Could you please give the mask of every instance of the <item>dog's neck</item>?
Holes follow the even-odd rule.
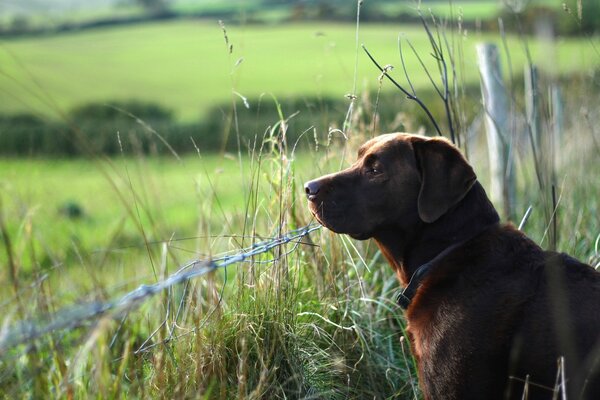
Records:
[[[391,226],[374,238],[382,253],[395,270],[401,282],[406,285],[416,270],[422,265],[430,261],[450,246],[460,243],[478,234],[488,227],[499,222],[499,217],[480,183],[476,182],[464,199],[436,221],[428,224],[420,221],[410,226]]]

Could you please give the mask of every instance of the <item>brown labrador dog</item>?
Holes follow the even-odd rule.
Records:
[[[527,385],[528,399],[551,399],[557,379],[557,371],[564,371],[567,399],[600,399],[600,272],[564,254],[545,251],[511,225],[500,224],[498,215],[471,167],[458,150],[445,140],[405,134],[388,134],[371,139],[360,148],[357,161],[348,169],[306,183],[305,188],[311,211],[322,225],[337,233],[343,233],[360,240],[373,238],[405,287],[398,300],[406,309],[407,329],[413,354],[417,362],[420,385],[425,399],[521,399]],[[562,369],[556,367],[561,356],[564,361]]]

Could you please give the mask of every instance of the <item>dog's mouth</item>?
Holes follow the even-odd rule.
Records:
[[[323,226],[335,232],[324,219],[322,213],[323,215],[323,202],[318,205],[313,201],[309,201],[309,209],[312,214],[319,223]],[[311,200],[313,199],[308,199]]]
[[[309,209],[315,218],[321,225],[334,232],[338,234],[346,234],[354,239],[359,240],[365,240],[370,238],[371,236],[364,233],[354,232],[350,229],[346,229],[343,227],[344,223],[334,222],[335,221],[346,220],[340,216],[331,213],[327,214],[324,211],[323,203],[317,204],[311,201],[309,204]]]

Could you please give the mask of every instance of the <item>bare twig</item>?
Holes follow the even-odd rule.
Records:
[[[431,31],[428,24],[420,12],[419,13],[420,19],[430,41],[430,44],[433,50],[432,56],[436,61],[443,86],[443,94],[440,92],[435,84],[436,90],[443,101],[452,143],[456,143],[455,130],[451,109],[451,100],[448,79],[448,67],[444,53],[439,26],[433,14],[431,14],[434,26],[436,27],[437,41],[436,39]],[[447,46],[449,54],[451,53],[449,47]],[[443,36],[445,37],[445,32]]]
[[[429,119],[432,123],[438,135],[443,136],[441,131],[435,119],[432,114],[428,108],[418,97],[414,95],[409,92],[388,74],[382,66],[377,62],[364,45],[361,46],[365,52],[370,59],[384,76],[398,88],[401,92],[405,94],[408,99],[416,102],[427,115]]]
[[[453,55],[453,50],[448,41],[445,31],[446,25],[440,30],[441,23],[435,19],[433,13],[431,16],[435,29],[435,33],[431,28],[419,10],[419,16],[428,38],[432,51],[431,55],[435,61],[441,81],[441,86],[434,78],[432,74],[422,58],[410,41],[406,40],[409,46],[429,80],[433,88],[444,104],[445,111],[450,138],[453,143],[456,143],[456,128],[455,124],[456,112],[452,99],[450,88],[448,65],[448,61],[443,47],[446,46],[453,78],[456,84],[456,67]],[[363,44],[363,48],[371,60],[381,72],[383,76],[387,77],[408,99],[416,102],[427,115],[439,135],[443,135],[437,122],[426,105],[420,99],[417,95],[415,88],[410,78],[404,57],[400,35],[398,41],[398,48],[405,77],[411,90],[405,88],[399,84],[389,75],[387,71],[376,62],[374,58],[368,51]]]

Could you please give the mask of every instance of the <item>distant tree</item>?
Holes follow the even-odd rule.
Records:
[[[14,16],[10,24],[10,29],[14,32],[19,32],[17,33],[26,32],[30,27],[30,26],[28,18],[24,15],[18,15]]]
[[[582,0],[582,1],[574,3],[571,6],[573,10],[577,10],[575,14],[577,19],[579,20],[579,25],[582,32],[592,34],[600,30],[600,1],[596,0]],[[565,3],[564,7],[569,7],[569,3]]]
[[[595,34],[600,33],[600,0],[564,0],[560,2],[561,4],[560,16],[558,19],[558,27],[561,32],[567,34]]]
[[[558,33],[567,35],[590,34],[592,35],[600,32],[600,0],[562,0],[559,8],[555,3],[547,4],[540,1],[536,2],[529,0],[502,0],[504,7],[502,16],[507,17],[516,13],[521,16],[522,26],[526,29],[534,27],[537,21],[541,18],[545,18],[551,21],[556,26]],[[503,18],[504,21],[510,22],[510,18]]]
[[[155,13],[157,12],[161,12],[165,11],[168,7],[169,0],[132,0],[133,2],[138,4],[147,10],[147,11]]]

